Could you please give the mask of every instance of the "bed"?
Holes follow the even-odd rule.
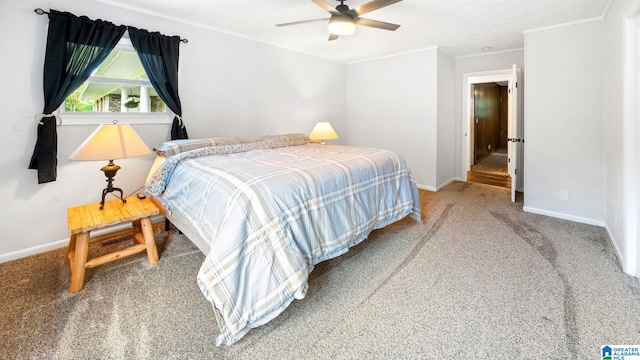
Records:
[[[365,239],[370,232],[409,216],[420,222],[420,205],[417,188],[410,171],[401,157],[389,151],[378,149],[311,143],[304,134],[289,134],[262,138],[252,142],[219,138],[173,141],[156,147],[159,157],[147,181],[146,189],[167,217],[206,255],[197,277],[198,286],[214,308],[219,328],[215,346],[234,344],[251,329],[264,324],[277,316],[295,299],[303,299],[308,287],[307,279],[315,264],[341,255]]]

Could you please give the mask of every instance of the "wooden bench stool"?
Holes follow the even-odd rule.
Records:
[[[71,271],[70,292],[80,291],[83,287],[86,268],[92,268],[146,250],[150,264],[157,263],[159,258],[150,217],[159,213],[159,209],[148,199],[139,199],[135,196],[129,196],[124,204],[120,199],[105,201],[104,210],[99,210],[100,203],[91,204],[68,208],[68,226],[71,233],[65,262],[70,265]],[[110,237],[133,232],[135,245],[88,260],[88,251],[90,243],[104,240]],[[133,228],[95,237],[90,237],[91,231],[123,223],[132,222]]]

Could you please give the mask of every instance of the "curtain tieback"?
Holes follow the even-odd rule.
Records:
[[[182,121],[182,117],[180,115],[176,115],[177,120],[178,118],[179,123],[178,123],[181,128],[184,128],[184,125]]]
[[[50,117],[54,117],[56,121],[56,126],[61,126],[62,124],[62,119],[59,115],[52,113],[50,114],[39,114],[35,116],[35,119],[38,121],[39,125],[44,125],[44,123],[42,121],[43,118]]]

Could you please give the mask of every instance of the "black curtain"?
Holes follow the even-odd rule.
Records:
[[[180,99],[178,93],[178,67],[180,38],[177,36],[167,36],[157,33],[151,33],[147,31],[129,27],[128,30],[131,41],[137,53],[145,71],[157,93],[164,102],[176,115],[173,121],[171,132],[171,140],[188,138],[187,130],[182,121],[182,112]]]
[[[56,180],[57,157],[57,142],[56,119],[52,113],[59,107],[72,92],[76,90],[105,59],[118,42],[126,30],[126,26],[117,26],[109,22],[98,20],[91,20],[85,16],[79,17],[69,13],[50,10],[49,15],[49,24],[43,77],[44,99],[44,106],[42,118],[38,125],[37,140],[28,169],[38,169],[38,183],[44,183]]]

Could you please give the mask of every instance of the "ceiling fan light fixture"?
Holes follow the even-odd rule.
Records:
[[[348,15],[332,15],[330,19],[328,27],[331,34],[338,35],[350,35],[354,33],[356,24],[354,18]]]

